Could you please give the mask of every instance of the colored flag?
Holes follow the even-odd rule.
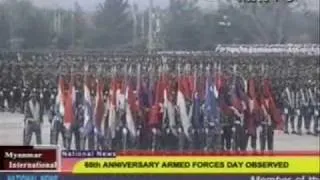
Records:
[[[97,79],[96,91],[95,104],[94,112],[95,122],[95,126],[100,133],[102,127],[101,127],[105,108],[104,109],[103,95],[103,91],[104,85],[101,79]]]
[[[114,138],[115,136],[115,130],[117,125],[116,116],[116,96],[117,86],[117,82],[114,78],[113,80],[112,78],[111,85],[109,92],[109,102],[108,117],[108,126],[111,133],[111,137]]]
[[[257,101],[256,97],[257,98],[256,94],[255,85],[254,79],[249,79],[247,84],[248,94],[247,92],[248,96],[248,108],[250,113],[252,113],[255,108],[257,108]]]
[[[206,84],[205,103],[205,115],[207,116],[209,124],[212,125],[217,125],[219,122],[220,116],[218,102],[218,92],[215,84],[213,84],[212,78],[210,74],[207,78]]]
[[[84,85],[84,126],[88,126],[86,125],[92,120],[93,112],[93,107],[91,99],[91,95],[90,90],[88,86],[89,82],[88,84],[88,80],[86,77]]]
[[[192,114],[191,118],[192,124],[194,128],[200,128],[203,122],[202,123],[203,118],[200,116],[202,116],[201,109],[201,102],[200,97],[198,91],[195,91],[193,96],[192,109]]]
[[[271,82],[269,80],[265,79],[264,81],[263,79],[263,85],[264,101],[266,103],[264,103],[270,116],[271,116],[272,121],[275,123],[278,129],[282,129],[283,124],[283,120],[280,112],[279,109],[277,109],[272,92]]]
[[[171,96],[173,95],[169,94],[172,92],[171,85],[169,82],[169,80],[166,75],[165,77],[164,75],[165,83],[166,83],[165,86],[163,93],[164,100],[163,107],[163,119],[169,118],[168,119],[168,124],[170,129],[172,133],[176,135],[176,127],[175,129],[176,124],[175,117],[175,113],[174,104],[173,104]]]
[[[62,76],[59,76],[58,81],[58,92],[56,98],[56,104],[59,104],[63,102],[63,98],[64,86],[64,81]]]
[[[64,81],[62,76],[59,76],[58,83],[58,92],[56,98],[56,111],[59,111],[56,113],[63,117],[65,113],[64,110],[65,112],[64,105]]]
[[[245,112],[245,119],[247,122],[248,130],[248,134],[252,134],[252,135],[256,133],[256,127],[257,125],[260,121],[260,119],[258,115],[259,110],[259,106],[257,100],[255,85],[255,83],[254,79],[249,79],[247,85],[248,86],[247,89],[248,99],[247,103],[248,108]]]
[[[151,87],[149,89],[149,96],[153,96],[151,97],[149,97],[149,102],[153,103],[152,104],[151,109],[149,115],[149,120],[148,125],[151,127],[158,127],[161,125],[162,115],[162,110],[163,100],[162,102],[163,97],[163,93],[164,86],[163,79],[161,78],[154,83],[155,86],[153,88]],[[156,89],[152,92],[150,92],[151,91],[155,88]],[[154,84],[149,84],[152,86]],[[153,101],[151,99],[152,97]]]
[[[126,121],[127,127],[130,133],[133,137],[136,137],[136,130],[134,121],[132,113],[133,108],[134,110],[135,104],[135,97],[133,91],[133,89],[130,83],[130,82],[131,81],[127,82],[126,92],[125,96],[127,105],[126,106]]]
[[[64,104],[65,106],[64,125],[67,129],[69,129],[71,125],[74,121],[75,117],[74,116],[74,111],[75,93],[75,89],[73,81],[73,80],[72,76],[69,85],[69,89],[65,91]]]
[[[138,94],[139,107],[144,108],[149,108],[150,106],[149,101],[150,103],[149,98],[149,88],[148,84],[149,84],[147,79],[145,79],[141,84],[139,89]]]
[[[126,106],[125,108],[126,103],[125,102],[126,98],[125,100],[126,87],[125,83],[127,83],[123,80],[118,79],[120,80],[117,81],[116,92],[115,90],[116,98],[116,109],[119,110],[125,110]]]
[[[187,138],[190,139],[189,130],[189,129],[191,126],[191,116],[188,116],[192,114],[187,112],[187,104],[185,96],[186,92],[185,91],[186,86],[185,84],[187,83],[185,78],[181,77],[179,77],[178,80],[178,85],[177,100],[177,104],[179,113],[182,126],[184,130],[184,132]],[[190,112],[192,112],[191,110]],[[191,109],[192,111],[192,108]]]
[[[232,85],[230,95],[229,93],[231,100],[231,105],[239,111],[243,108],[241,108],[241,103],[238,97],[236,92],[236,88],[235,85]]]

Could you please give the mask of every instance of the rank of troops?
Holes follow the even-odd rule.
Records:
[[[303,135],[319,135],[319,113],[320,101],[318,56],[310,55],[299,56],[293,55],[235,55],[216,53],[208,55],[166,54],[156,55],[85,53],[70,54],[29,52],[16,55],[12,53],[2,54],[0,61],[0,111],[20,112],[24,114],[23,144],[29,145],[34,132],[37,145],[42,143],[41,133],[44,116],[48,116],[50,124],[50,144],[58,144],[58,135],[62,135],[64,149],[89,149],[140,150],[219,151],[242,151],[250,149],[254,151],[274,150],[274,130],[279,129],[288,134]]]

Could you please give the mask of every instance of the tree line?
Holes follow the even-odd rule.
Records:
[[[286,3],[282,1],[277,3],[259,4],[243,4],[228,0],[222,0],[215,9],[206,10],[198,6],[198,2],[194,0],[185,1],[177,0],[170,0],[169,6],[164,8],[156,7],[150,9],[140,10],[136,4],[129,4],[127,0],[106,0],[102,3],[97,5],[95,12],[91,13],[86,11],[76,2],[72,10],[43,8],[38,7],[26,0],[5,0],[0,3],[0,48],[57,48],[61,49],[78,48],[131,49],[144,49],[148,47],[166,50],[206,50],[213,49],[216,44],[229,43],[319,43],[319,12],[308,10],[302,1],[294,3]]]

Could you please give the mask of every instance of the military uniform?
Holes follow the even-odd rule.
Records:
[[[30,145],[31,140],[32,138],[32,134],[35,133],[36,137],[36,143],[38,144],[42,144],[41,130],[41,126],[43,122],[43,105],[40,100],[36,97],[35,93],[33,92],[30,99],[26,102],[25,101],[24,116],[25,114],[24,123],[25,127],[24,128],[24,139],[23,144],[26,145]]]
[[[315,94],[316,98],[314,110],[314,124],[313,128],[314,132],[315,135],[319,135],[320,133],[320,89],[316,88],[315,89]]]
[[[20,95],[21,100],[20,98],[21,104],[21,108],[22,112],[24,112],[25,104],[25,102],[29,101],[28,100],[29,95],[30,97],[30,90],[28,88],[24,87],[23,87],[21,91],[21,97]]]
[[[7,82],[5,82],[4,81],[2,90],[3,96],[2,101],[1,103],[4,110],[7,111],[9,107],[9,105],[10,91],[9,86]]]
[[[47,111],[51,110],[50,109],[50,97],[51,93],[49,88],[50,87],[46,86],[42,89],[43,97],[43,99],[46,112]]]
[[[291,130],[294,130],[294,110],[293,106],[294,106],[293,98],[292,94],[293,95],[290,90],[287,86],[282,94],[282,100],[283,112],[285,116],[284,132],[287,134],[289,133],[289,126],[291,126]]]
[[[312,134],[311,129],[311,124],[313,117],[314,119],[315,102],[313,93],[311,88],[309,87],[307,87],[305,93],[307,97],[305,104],[305,108],[304,117],[305,128],[307,132],[308,135],[310,135]]]
[[[76,99],[74,106],[74,110],[75,116],[74,115],[75,120],[74,123],[72,123],[69,130],[67,134],[68,145],[67,147],[68,149],[72,148],[70,147],[72,138],[72,135],[74,135],[74,138],[75,148],[79,150],[80,148],[80,128],[82,124],[81,121],[83,113],[83,108],[81,104],[82,96],[81,92],[77,90],[76,91],[75,93]]]
[[[292,132],[301,135],[302,133],[303,114],[304,112],[304,102],[303,102],[305,97],[303,91],[303,89],[300,89],[295,92],[295,118],[297,121],[297,130]]]
[[[273,150],[274,146],[274,130],[276,126],[276,122],[274,120],[272,116],[271,102],[270,99],[267,98],[263,100],[263,106],[265,109],[264,115],[262,119],[261,126],[262,124],[262,130],[260,133],[260,145],[261,151],[264,151],[266,149],[270,150],[269,151]]]
[[[50,144],[58,144],[58,138],[60,133],[62,134],[63,140],[63,145],[66,149],[67,145],[66,132],[66,129],[63,124],[64,113],[62,112],[60,112],[59,105],[55,104],[50,110],[50,112],[49,121],[51,125],[50,136]]]
[[[4,108],[4,101],[5,99],[4,94],[4,90],[3,92],[4,88],[3,86],[0,86],[0,111],[4,111],[5,106]]]

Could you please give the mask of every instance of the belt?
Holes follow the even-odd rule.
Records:
[[[34,122],[39,121],[39,122],[41,121],[31,118],[26,118],[26,121],[30,121]]]

